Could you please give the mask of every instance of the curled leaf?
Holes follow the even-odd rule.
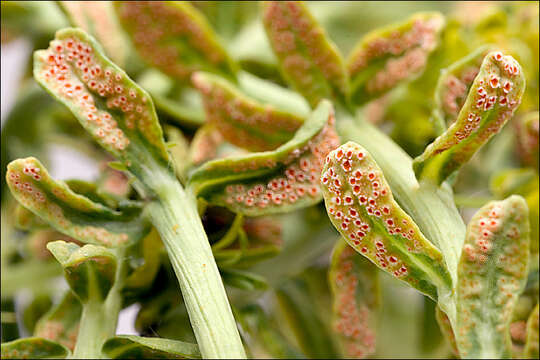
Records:
[[[467,227],[467,233],[458,268],[457,301],[457,328],[455,332],[458,348],[461,356],[471,358],[498,358],[511,357],[512,344],[509,329],[513,311],[519,295],[525,287],[528,271],[529,226],[527,205],[522,197],[514,195],[502,201],[492,201],[481,208],[473,217]]]
[[[381,170],[369,153],[360,146],[351,141],[328,154],[321,178],[323,194],[328,214],[333,224],[351,246],[383,270],[436,300],[438,296],[438,291],[451,288],[451,279],[441,254],[424,236],[414,221],[398,204],[395,200]]]
[[[353,249],[344,241],[339,241],[334,248],[329,273],[329,280],[333,297],[333,322],[334,330],[337,334],[345,358],[364,358],[375,353],[375,343],[376,325],[374,317],[378,302],[378,284],[377,269],[367,260]]]
[[[510,56],[505,56],[500,52],[490,52],[484,59],[479,72],[470,88],[467,98],[456,120],[449,129],[437,138],[425,149],[424,153],[414,160],[413,167],[418,178],[428,177],[438,184],[442,183],[446,178],[471,158],[478,149],[500,130],[518,107],[525,88],[525,79],[519,63]]]
[[[127,358],[138,359],[185,359],[202,358],[198,346],[195,344],[174,340],[151,337],[144,337],[129,335],[120,335],[107,340],[103,346],[102,351],[109,357],[113,359],[123,359]]]
[[[82,312],[82,306],[79,300],[71,290],[67,290],[58,304],[55,305],[38,321],[34,330],[34,336],[44,338],[61,344],[72,351],[74,349],[78,333],[80,319]]]
[[[128,77],[125,72],[104,56],[100,47],[91,36],[78,29],[68,28],[57,31],[55,40],[51,41],[49,49],[34,52],[34,77],[48,92],[69,108],[83,126],[101,146],[123,162],[135,174],[141,172],[141,163],[153,160],[167,164],[169,157],[151,98],[148,94]]]
[[[351,101],[359,105],[381,96],[398,85],[416,77],[423,72],[429,56],[438,45],[438,37],[445,24],[444,18],[440,13],[417,13],[405,21],[376,30],[367,34],[352,51],[349,57],[347,67],[351,81]]]
[[[108,246],[119,246],[128,242],[130,238],[135,239],[144,234],[145,223],[141,222],[140,213],[142,208],[130,203],[118,211],[92,201],[86,197],[76,194],[64,182],[55,180],[51,178],[44,166],[35,158],[27,158],[13,161],[9,164],[6,177],[9,188],[16,199],[24,206],[59,231],[81,241]]]
[[[55,342],[46,339],[35,337],[31,337],[27,338],[24,338],[1,344],[1,359],[57,359],[65,358],[71,353],[65,347]]]
[[[193,74],[192,81],[202,95],[208,122],[214,125],[228,142],[251,151],[262,151],[274,149],[291,139],[296,131],[303,123],[303,119],[296,115],[277,109],[270,105],[264,105],[244,95],[230,83],[220,77],[206,73],[197,73]]]
[[[122,31],[117,21],[111,1],[57,1],[61,8],[64,12],[72,25],[80,28],[96,37],[103,46],[106,52],[115,62],[121,66],[125,64],[128,48],[122,36]]]
[[[539,357],[539,307],[538,303],[531,313],[527,321],[527,332],[526,343],[524,351],[524,357],[534,359]]]
[[[318,179],[326,154],[338,145],[339,141],[333,125],[334,115],[331,103],[323,100],[290,141],[273,151],[252,154],[207,162],[193,173],[190,180],[190,185],[198,195],[215,205],[224,206],[234,211],[251,216],[289,211],[314,204],[322,200]]]
[[[283,75],[296,90],[306,98],[313,108],[322,98],[336,98],[344,101],[348,93],[348,79],[343,59],[337,47],[328,37],[325,31],[317,22],[307,8],[304,2],[294,1],[268,1],[263,4],[263,21],[268,38],[275,53],[278,58]]]
[[[82,247],[72,243],[67,243],[63,241],[56,241],[48,244],[47,247],[55,257],[64,269],[65,278],[73,291],[83,303],[90,301],[103,301],[107,296],[114,283],[116,274],[117,262],[115,254],[103,247],[89,244]]]
[[[435,316],[440,329],[443,335],[447,341],[450,346],[452,353],[457,356],[459,353],[457,347],[456,341],[450,321],[447,315],[441,310],[439,306],[437,306],[435,312]]]
[[[234,78],[236,71],[236,65],[228,55],[204,17],[199,11],[187,2],[173,1],[123,1],[115,3],[116,11],[123,27],[130,36],[135,47],[143,59],[170,76],[181,81],[188,81],[192,73],[196,71],[207,71]]]

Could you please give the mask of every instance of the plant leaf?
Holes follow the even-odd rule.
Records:
[[[230,83],[224,79],[211,74],[198,72],[193,75],[192,80],[194,85],[202,95],[208,122],[214,125],[228,142],[251,151],[262,151],[274,149],[291,139],[296,131],[303,123],[303,118],[278,109],[270,105],[264,105],[244,95]]]
[[[128,48],[124,38],[122,36],[122,31],[116,17],[111,1],[58,1],[61,10],[66,14],[68,19],[73,27],[78,27],[91,34],[102,44],[108,56],[121,66],[125,65],[127,54],[128,56]]]
[[[278,58],[283,75],[294,88],[307,99],[313,108],[324,98],[336,98],[342,101],[346,99],[348,92],[348,78],[343,59],[337,47],[328,37],[325,31],[317,22],[307,8],[304,2],[294,1],[269,1],[263,3],[263,23],[269,40],[274,52]]]
[[[89,244],[82,247],[72,243],[67,243],[63,241],[55,241],[47,244],[47,247],[63,267],[65,277],[72,290],[83,303],[90,301],[104,301],[115,281],[117,262],[115,254],[106,248]]]
[[[115,3],[116,12],[124,28],[131,38],[135,47],[143,59],[155,67],[174,78],[181,81],[189,81],[189,78],[194,71],[207,71],[216,73],[233,79],[237,70],[237,66],[220,43],[204,16],[195,8],[187,2],[173,1],[151,1],[141,2],[122,1]]]
[[[351,80],[351,102],[360,105],[381,96],[388,91],[403,83],[413,79],[420,75],[424,70],[429,56],[437,47],[439,43],[439,35],[445,24],[444,18],[440,13],[434,12],[416,13],[405,21],[387,26],[373,31],[364,36],[352,51],[349,57],[347,67]]]
[[[82,312],[82,306],[79,300],[71,290],[67,290],[59,303],[54,306],[38,321],[34,330],[34,336],[43,338],[60,343],[67,348],[73,351],[77,337],[80,319]]]
[[[1,359],[18,359],[29,358],[33,359],[66,358],[71,352],[63,346],[55,342],[46,339],[35,337],[30,337],[28,338],[24,338],[1,344]]]
[[[538,173],[539,167],[539,153],[540,147],[539,143],[540,137],[540,116],[538,111],[534,111],[523,115],[516,124],[518,149],[518,152],[523,163],[529,166],[535,167]]]
[[[414,160],[413,167],[418,178],[428,177],[438,184],[442,183],[446,178],[471,158],[478,149],[500,130],[507,120],[511,118],[519,104],[525,88],[525,79],[519,63],[510,56],[505,56],[499,52],[490,52],[484,59],[479,72],[470,89],[467,99],[460,112],[456,121],[451,125],[449,129],[432,142],[419,157]]]
[[[511,357],[511,340],[509,328],[513,311],[519,295],[524,289],[528,273],[529,231],[528,211],[526,203],[522,197],[514,195],[505,200],[489,202],[476,213],[468,224],[467,233],[458,268],[457,301],[457,328],[455,332],[460,356],[472,358],[479,357],[498,358]]]
[[[136,175],[144,171],[140,168],[150,160],[166,165],[170,159],[163,139],[163,135],[150,96],[127,76],[125,72],[104,56],[100,46],[93,38],[80,29],[68,28],[57,31],[55,40],[51,41],[49,49],[34,52],[34,77],[49,93],[69,108],[83,126],[100,145],[121,161]]]
[[[265,278],[254,273],[244,271],[229,269],[221,269],[221,273],[224,283],[227,285],[244,290],[254,291],[255,290],[265,290],[268,288],[268,284],[265,279]]]
[[[119,246],[137,238],[145,233],[146,222],[140,220],[141,207],[131,202],[118,210],[114,210],[74,192],[63,182],[52,179],[43,165],[36,158],[30,158],[15,160],[8,165],[8,171],[6,176],[9,188],[16,199],[24,206],[59,231],[81,241],[107,246]]]
[[[333,304],[333,322],[334,330],[337,334],[342,349],[342,353],[345,358],[365,358],[375,353],[375,345],[376,325],[374,316],[378,306],[378,270],[366,259],[351,248],[346,241],[340,240],[334,248],[329,273],[329,282],[332,290]]]
[[[322,101],[291,140],[274,151],[264,152],[207,162],[193,173],[190,180],[190,185],[197,195],[216,205],[224,206],[236,212],[251,216],[289,211],[314,204],[322,200],[318,179],[324,158],[328,152],[339,144],[337,135],[333,127],[334,116],[331,104],[327,101]]]
[[[184,359],[201,358],[198,346],[195,344],[174,340],[159,338],[144,337],[129,335],[120,335],[107,340],[103,346],[102,351],[108,356],[113,359],[123,359],[127,358],[140,359]]]
[[[459,354],[457,347],[456,341],[450,321],[447,315],[441,310],[439,306],[437,306],[435,312],[436,319],[440,329],[445,338],[450,346],[452,353],[456,356],[460,355]]]
[[[327,211],[333,224],[352,247],[386,272],[407,283],[435,300],[438,296],[438,291],[452,288],[452,281],[440,251],[426,239],[414,221],[398,204],[395,200],[381,170],[369,153],[360,146],[352,142],[348,142],[329,154],[321,177],[322,189]]]
[[[525,347],[524,352],[524,357],[534,359],[539,357],[539,304],[537,304],[527,320],[527,338]]]

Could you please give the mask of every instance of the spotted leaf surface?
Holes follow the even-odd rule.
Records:
[[[327,101],[322,101],[309,117],[291,140],[273,151],[257,153],[207,162],[192,174],[190,184],[197,194],[213,204],[227,207],[233,211],[251,216],[289,211],[315,204],[321,200],[320,186],[318,181],[325,157],[329,152],[340,144],[334,128],[334,115],[332,105]]]
[[[48,92],[69,108],[83,126],[101,146],[123,162],[132,172],[137,173],[141,162],[153,160],[164,163],[168,162],[169,158],[163,138],[162,130],[158,122],[154,107],[149,95],[129,78],[125,72],[104,56],[101,48],[92,37],[78,29],[68,28],[57,31],[55,40],[51,41],[49,49],[34,52],[34,77]]]
[[[483,60],[488,52],[488,47],[483,47],[476,50],[467,56],[442,70],[437,85],[435,92],[435,105],[434,116],[437,116],[444,125],[448,125],[455,121],[466,99],[474,80],[478,74]]]
[[[103,247],[89,244],[82,247],[72,243],[67,243],[63,241],[57,241],[48,243],[47,247],[62,266],[64,270],[65,277],[72,290],[83,303],[90,301],[103,301],[107,296],[109,291],[114,284],[117,265],[117,260],[115,254],[111,251]]]
[[[535,167],[538,171],[539,166],[540,136],[540,115],[538,111],[533,111],[535,112],[528,113],[522,116],[517,123],[517,140],[518,152],[523,163],[529,166]]]
[[[466,237],[458,268],[457,301],[457,321],[456,338],[461,357],[470,358],[511,358],[511,340],[509,328],[515,304],[526,283],[528,271],[529,226],[527,205],[522,197],[514,195],[502,201],[489,202],[475,214],[468,225]]]
[[[417,76],[423,72],[429,56],[438,45],[440,33],[445,23],[443,16],[438,13],[420,13],[414,15],[406,21],[396,24],[368,33],[355,47],[350,54],[347,64],[351,85],[351,102],[360,105],[382,95],[396,86]]]
[[[479,72],[470,88],[467,98],[455,122],[441,135],[437,138],[425,149],[424,153],[414,160],[412,165],[418,178],[428,177],[440,184],[451,174],[472,157],[476,151],[501,129],[504,124],[513,116],[514,112],[519,105],[525,88],[525,80],[519,63],[510,56],[506,56],[499,52],[491,52],[484,58]]]
[[[333,301],[333,323],[334,331],[338,336],[343,356],[347,358],[365,358],[375,353],[376,330],[375,313],[378,306],[378,270],[369,261],[359,254],[344,241],[339,241],[334,248],[329,274],[329,280],[332,291]]]
[[[1,345],[1,359],[60,359],[65,358],[71,353],[65,347],[55,342],[41,338],[35,337],[28,338],[22,338],[14,341],[3,343]]]
[[[527,332],[526,343],[524,351],[524,357],[534,359],[539,358],[539,306],[538,303],[531,313],[527,322]]]
[[[196,71],[207,71],[234,78],[237,66],[228,55],[204,17],[199,11],[187,2],[173,1],[123,1],[115,3],[116,11],[123,27],[130,36],[136,49],[142,58],[152,65],[174,78],[181,81],[188,81],[192,73]]]
[[[348,93],[348,79],[343,59],[337,48],[311,14],[303,2],[295,1],[271,1],[263,3],[263,21],[267,36],[280,64],[283,75],[294,88],[308,100],[312,107],[316,106],[322,98],[333,98],[344,99]]]
[[[125,64],[128,49],[125,40],[122,36],[122,31],[116,17],[111,1],[58,1],[59,6],[66,14],[72,26],[80,28],[92,35],[102,44],[106,52],[117,64],[121,66]]]
[[[124,359],[128,358],[135,359],[185,359],[202,358],[197,345],[198,344],[194,344],[180,341],[153,337],[144,337],[129,335],[120,335],[107,340],[103,346],[102,350],[110,359]]]
[[[330,153],[327,158],[321,177],[322,189],[327,211],[333,224],[351,246],[383,270],[408,284],[436,300],[438,290],[451,288],[451,280],[440,251],[429,242],[409,215],[402,210],[395,200],[381,170],[368,152],[356,143],[348,142]]]
[[[73,351],[78,333],[80,319],[82,312],[82,306],[79,300],[71,290],[67,290],[59,303],[54,306],[38,321],[34,330],[34,336],[39,337],[60,343],[67,348]]]
[[[46,169],[36,158],[30,158],[15,160],[8,165],[8,170],[6,175],[7,183],[14,197],[24,206],[57,230],[63,233],[83,242],[109,246],[119,246],[125,244],[131,239],[136,239],[145,233],[145,222],[140,218],[141,208],[131,203],[116,210],[110,208],[100,203],[96,203],[84,196],[77,194],[70,189],[66,183],[52,179]]]
[[[195,73],[192,78],[194,85],[202,94],[207,120],[214,125],[228,142],[251,151],[262,151],[274,149],[288,141],[293,137],[295,132],[303,124],[303,119],[296,115],[278,109],[270,105],[264,105],[244,95],[230,83],[224,79],[207,73]]]

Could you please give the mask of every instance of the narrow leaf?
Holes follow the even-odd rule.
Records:
[[[234,287],[244,290],[254,291],[255,290],[265,290],[268,288],[268,284],[264,278],[254,273],[243,271],[228,269],[224,269],[220,271],[225,284]]]
[[[47,50],[42,50],[34,52],[34,77],[49,93],[69,108],[83,126],[100,145],[121,161],[136,174],[140,171],[141,163],[153,160],[167,164],[169,158],[152,101],[149,95],[129,78],[125,72],[103,55],[101,48],[92,37],[78,29],[68,28],[59,31]]]
[[[214,125],[228,142],[251,151],[262,151],[274,149],[291,139],[296,131],[303,123],[303,119],[293,114],[277,109],[270,105],[264,105],[244,95],[230,83],[224,79],[207,73],[195,73],[191,80],[202,95],[208,122]]]
[[[198,346],[195,344],[170,339],[144,337],[129,335],[120,335],[107,340],[103,346],[102,351],[109,357],[113,359],[124,359],[128,358],[137,359],[186,359],[201,358]]]
[[[65,347],[55,342],[41,338],[35,337],[28,338],[24,338],[1,344],[1,359],[58,359],[65,358],[71,353]]]
[[[360,146],[352,142],[348,142],[329,154],[321,178],[322,187],[327,211],[333,224],[352,247],[378,266],[378,267],[436,300],[438,291],[451,288],[451,279],[441,254],[424,236],[414,221],[398,204],[395,200],[381,170],[369,153]]]
[[[116,10],[123,27],[130,36],[136,49],[144,60],[174,78],[181,81],[188,81],[192,73],[196,71],[207,71],[234,78],[237,66],[228,55],[204,17],[199,11],[187,2],[173,1],[122,1],[114,3]]]
[[[440,329],[445,338],[450,346],[452,353],[458,357],[459,353],[457,348],[456,339],[453,332],[452,326],[448,317],[440,308],[441,307],[437,306],[435,312],[436,319]]]
[[[72,243],[67,243],[63,241],[56,241],[48,244],[47,247],[63,267],[65,277],[72,290],[83,303],[90,301],[104,301],[115,280],[117,261],[115,254],[103,247],[89,244],[82,247]]]
[[[425,150],[423,154],[414,160],[413,167],[418,178],[428,177],[439,184],[471,158],[478,149],[500,130],[518,107],[525,88],[525,80],[520,65],[510,56],[505,56],[499,52],[491,52],[484,59],[479,72],[470,89],[466,100],[456,120],[447,131],[434,140]]]
[[[94,202],[87,198],[72,191],[65,182],[53,180],[40,162],[34,158],[27,158],[13,161],[8,165],[7,182],[10,189],[15,198],[24,206],[59,231],[81,241],[108,246],[118,246],[126,243],[130,238],[136,239],[143,234],[145,225],[140,218],[141,208],[130,203],[124,208],[119,211],[111,209],[100,203]]]
[[[404,22],[390,25],[384,28],[375,30],[365,35],[352,51],[349,57],[347,67],[351,80],[351,102],[360,105],[381,96],[388,91],[405,82],[413,79],[423,72],[429,56],[438,46],[439,35],[445,24],[445,20],[441,14],[434,12],[430,13],[419,13],[412,16]]]
[[[308,100],[312,107],[316,106],[322,98],[345,100],[348,93],[348,78],[343,59],[336,45],[330,40],[325,31],[317,22],[307,8],[304,2],[294,1],[270,1],[263,3],[263,21],[268,38],[275,53],[278,58],[283,75],[294,88]]]
[[[66,15],[72,26],[80,28],[92,35],[102,44],[108,56],[112,58],[116,63],[122,66],[125,64],[128,53],[127,45],[122,35],[122,31],[116,17],[111,1],[58,1],[58,3]]]
[[[82,312],[82,306],[79,300],[71,290],[67,290],[59,303],[54,306],[38,322],[34,330],[34,336],[44,338],[61,344],[72,351],[74,349],[78,333],[79,323]]]
[[[455,332],[460,356],[469,358],[511,358],[512,344],[509,329],[513,311],[519,295],[525,287],[528,271],[529,226],[527,205],[522,197],[514,195],[502,201],[493,201],[488,203],[475,214],[468,225],[466,237],[458,268],[457,301],[457,328]]]
[[[340,143],[333,126],[334,115],[331,103],[323,100],[290,141],[273,151],[252,154],[207,162],[192,174],[190,184],[197,194],[213,204],[227,207],[233,211],[251,216],[289,211],[314,204],[322,200],[318,179],[326,154]]]
[[[540,116],[538,111],[534,111],[523,115],[516,124],[518,152],[523,163],[529,166],[535,167],[538,173],[539,168],[540,134]]]
[[[333,325],[341,346],[343,357],[348,358],[365,358],[375,353],[376,330],[375,313],[378,306],[378,270],[369,261],[359,254],[344,241],[339,241],[334,248],[329,273],[329,280],[332,291],[333,301]]]
[[[539,358],[539,306],[538,303],[530,315],[527,322],[527,334],[526,343],[523,356],[527,358],[535,359]]]

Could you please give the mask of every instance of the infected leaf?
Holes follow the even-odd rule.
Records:
[[[198,195],[215,205],[224,206],[234,211],[250,216],[290,211],[317,203],[322,199],[318,179],[323,164],[323,160],[327,153],[338,145],[339,141],[333,126],[334,122],[334,115],[331,104],[323,100],[290,141],[273,151],[252,154],[207,162],[193,173],[190,180],[190,185]]]
[[[295,1],[270,1],[263,3],[263,22],[269,41],[279,61],[283,75],[294,88],[307,99],[313,108],[324,98],[330,99],[335,98],[344,101],[348,93],[348,78],[343,59],[336,45],[330,40],[325,31],[317,22],[303,2]]]
[[[524,114],[516,123],[518,152],[523,163],[529,166],[535,167],[538,173],[539,165],[539,152],[540,128],[539,111]]]
[[[65,358],[71,353],[65,347],[55,342],[41,338],[35,337],[31,337],[27,338],[24,338],[1,344],[1,359],[49,359],[56,359]]]
[[[514,195],[502,201],[490,201],[474,215],[467,227],[467,233],[458,268],[457,301],[457,328],[455,332],[458,348],[462,357],[471,358],[502,358],[511,357],[512,344],[509,329],[513,311],[519,295],[524,289],[528,273],[529,241],[529,226],[527,205],[522,197]]]
[[[430,144],[421,155],[414,160],[413,167],[418,178],[428,177],[439,184],[471,158],[477,150],[499,131],[506,122],[512,117],[514,112],[519,105],[525,88],[525,80],[519,63],[510,56],[505,56],[500,52],[490,52],[484,59],[479,72],[470,89],[465,103],[461,109],[456,121],[441,135]]]
[[[414,221],[398,204],[395,200],[381,170],[368,152],[360,146],[352,142],[348,142],[329,154],[321,176],[323,194],[328,214],[333,224],[351,246],[383,270],[436,300],[439,291],[451,288],[451,279],[441,254],[424,236]]]
[[[447,315],[441,310],[439,306],[437,306],[435,312],[436,319],[440,329],[445,338],[449,344],[452,352],[454,355],[458,356],[459,354],[457,347],[456,341],[450,321]]]
[[[535,359],[539,357],[539,306],[538,303],[530,315],[527,324],[527,334],[526,343],[524,351],[524,356],[527,358]]]
[[[123,359],[127,358],[138,359],[185,359],[202,358],[197,345],[198,344],[194,344],[180,341],[153,337],[144,337],[129,335],[120,335],[107,340],[103,346],[102,351],[109,357],[113,359]]]

